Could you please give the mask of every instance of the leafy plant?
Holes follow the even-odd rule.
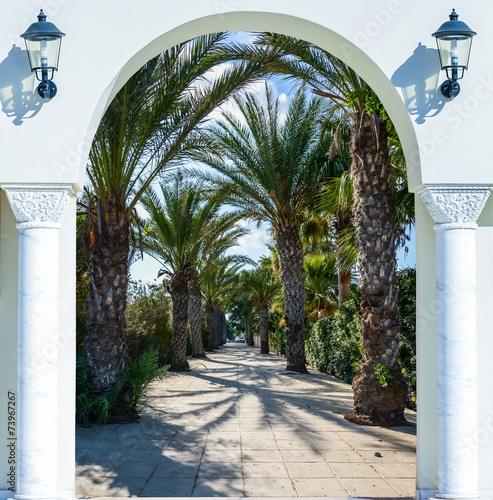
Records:
[[[322,372],[333,375],[350,384],[361,361],[361,350],[360,323],[358,313],[358,307],[359,297],[354,293],[336,313],[331,316],[319,320],[314,323],[307,325],[306,345],[307,361],[312,367]]]
[[[151,348],[146,348],[136,361],[128,360],[126,366],[120,373],[113,387],[108,393],[95,396],[90,394],[89,390],[90,386],[87,367],[82,357],[77,359],[76,387],[77,391],[76,406],[76,420],[83,423],[90,423],[105,424],[109,421],[135,421],[138,417],[140,407],[143,403],[143,399],[146,387],[154,380],[162,378],[166,373],[166,368],[160,368],[158,364],[158,351]]]
[[[390,387],[393,382],[393,377],[389,369],[388,365],[384,362],[379,362],[375,367],[374,372],[379,382],[382,387]]]
[[[397,272],[398,284],[398,314],[401,324],[399,338],[400,360],[399,360],[403,375],[408,387],[408,398],[407,407],[414,410],[417,410],[416,377],[416,270],[413,268],[402,269]]]

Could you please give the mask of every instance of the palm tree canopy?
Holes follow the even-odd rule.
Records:
[[[148,190],[142,200],[143,204],[150,215],[148,222],[148,232],[145,241],[146,251],[164,264],[167,275],[173,275],[178,272],[187,272],[197,265],[198,261],[207,257],[215,252],[222,251],[225,247],[234,245],[240,237],[248,231],[235,225],[240,216],[236,212],[219,213],[222,201],[222,197],[218,194],[210,196],[203,182],[193,182],[189,180],[184,180],[182,175],[178,173],[168,182],[161,182],[160,187],[160,196],[152,189]]]
[[[309,100],[302,86],[293,98],[283,123],[279,105],[267,83],[265,89],[265,107],[259,97],[250,93],[243,97],[234,97],[243,119],[239,119],[231,113],[223,113],[224,120],[210,128],[213,153],[196,157],[214,169],[221,175],[203,174],[228,193],[228,202],[243,211],[246,217],[259,222],[270,222],[274,229],[300,219],[323,175],[323,169],[311,160],[328,150],[331,138],[328,134],[322,134],[322,119],[326,112],[326,107],[320,97]]]
[[[243,272],[241,278],[241,288],[247,292],[252,303],[256,305],[264,305],[268,307],[270,306],[272,301],[281,293],[281,282],[274,276],[273,269],[260,265],[257,268]]]
[[[218,77],[210,78],[212,69],[226,60],[220,51],[228,37],[228,33],[217,33],[198,37],[169,49],[147,63],[126,82],[109,106],[97,130],[89,156],[88,175],[90,182],[88,188],[90,195],[95,195],[105,212],[109,210],[125,211],[130,214],[141,196],[159,173],[167,166],[178,164],[193,150],[200,150],[203,146],[202,133],[196,128],[208,119],[208,115],[240,88],[260,76],[265,57],[228,64]]]

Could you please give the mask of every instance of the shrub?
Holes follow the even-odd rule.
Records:
[[[398,284],[398,313],[401,324],[399,336],[400,356],[400,363],[404,377],[408,387],[408,400],[407,407],[416,410],[416,305],[416,270],[413,268],[402,269],[397,272]]]
[[[351,299],[344,303],[342,307],[330,317],[321,319],[314,323],[306,325],[306,353],[308,363],[314,368],[322,372],[334,375],[347,383],[351,383],[357,367],[361,361],[361,350],[360,323],[358,313],[358,298],[355,294]]]
[[[76,387],[77,394],[76,403],[76,417],[79,422],[104,424],[108,422],[135,421],[138,417],[140,407],[143,403],[143,398],[146,387],[156,378],[162,378],[166,372],[166,368],[160,368],[158,364],[158,351],[148,348],[134,361],[129,359],[124,369],[120,373],[110,392],[100,395],[91,395],[87,367],[84,361],[80,356],[77,360]]]
[[[169,364],[171,360],[173,333],[171,323],[171,312],[172,308],[170,297],[161,285],[144,284],[140,282],[130,282],[129,293],[129,300],[126,313],[127,323],[125,338],[127,345],[127,353],[130,359],[135,360],[145,351],[149,348],[158,352],[159,365]]]
[[[279,311],[275,311],[270,314],[269,325],[269,345],[277,350],[277,354],[284,355],[286,352],[286,328],[284,325],[283,314]]]

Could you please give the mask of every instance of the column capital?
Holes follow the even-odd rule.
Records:
[[[46,184],[33,185],[29,184],[10,184],[0,186],[5,191],[11,207],[18,222],[17,226],[19,229],[36,228],[58,228],[60,219],[69,199],[76,194],[71,185],[65,184],[56,185]]]
[[[451,229],[458,228],[477,228],[476,222],[485,205],[493,186],[489,185],[428,185],[418,191],[419,194],[436,225],[435,230],[442,227]]]

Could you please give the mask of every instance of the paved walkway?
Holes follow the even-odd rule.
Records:
[[[138,424],[83,428],[77,428],[77,493],[78,497],[127,496],[156,497],[342,497],[354,496],[377,497],[414,497],[415,469],[415,426],[390,429],[362,427],[346,422],[341,415],[352,408],[352,394],[350,386],[318,372],[302,375],[285,371],[285,360],[274,355],[259,355],[258,350],[242,344],[228,344],[205,360],[191,360],[191,373],[171,375],[163,381],[152,385],[148,392],[150,408],[146,409]]]

